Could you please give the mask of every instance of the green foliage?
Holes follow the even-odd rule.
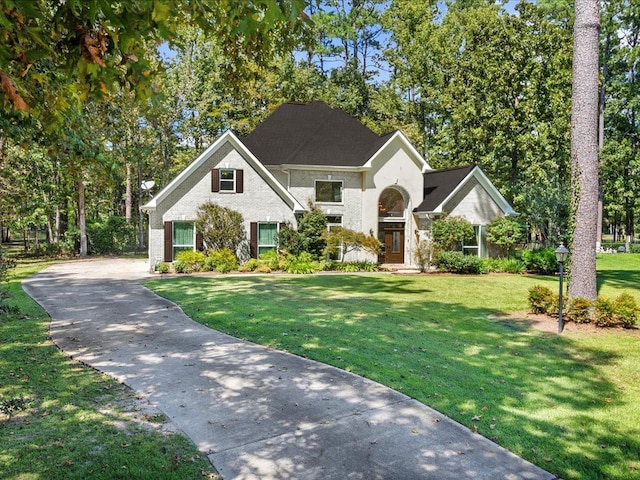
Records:
[[[324,231],[324,237],[326,241],[325,255],[337,252],[341,248],[343,253],[343,259],[350,252],[364,250],[372,254],[376,255],[380,253],[382,246],[381,242],[370,233],[369,235],[349,229],[341,227],[335,227],[330,231]]]
[[[544,249],[523,250],[520,255],[527,271],[533,273],[547,275],[552,275],[558,271],[558,263],[556,258],[554,248],[542,248]]]
[[[238,269],[238,261],[237,257],[233,251],[227,248],[219,250],[211,250],[207,252],[204,264],[203,269],[207,271],[216,271],[220,273],[226,273]]]
[[[256,270],[261,264],[259,260],[254,258],[250,258],[246,263],[239,267],[240,271],[247,272],[252,272]]]
[[[558,304],[557,299],[553,292],[548,287],[540,285],[535,285],[528,290],[528,301],[532,312],[546,314],[552,313]]]
[[[4,284],[7,280],[9,270],[15,268],[16,264],[15,259],[8,256],[5,249],[0,246],[0,311],[2,308],[3,299],[4,299],[6,295],[6,289]]]
[[[465,255],[461,252],[442,251],[437,254],[434,262],[438,270],[452,273],[465,274],[476,274],[485,273],[483,267],[483,263],[481,259],[474,255]]]
[[[110,216],[105,221],[92,223],[87,225],[87,233],[89,244],[89,253],[98,255],[107,254],[118,254],[126,251],[135,249],[136,245],[136,227],[131,223],[126,222],[125,218],[121,216]]]
[[[337,271],[344,272],[374,272],[378,271],[378,264],[374,262],[363,261],[359,262],[328,262],[324,269],[325,270]]]
[[[156,271],[161,274],[165,274],[169,272],[170,268],[168,263],[164,262],[159,262],[156,267]]]
[[[525,228],[523,224],[514,217],[510,217],[500,216],[493,221],[487,228],[487,241],[495,245],[504,249],[509,257],[513,254],[515,247],[523,242],[525,237]]]
[[[414,257],[416,264],[421,272],[427,272],[431,267],[432,259],[435,252],[434,244],[428,240],[416,238],[416,245],[414,249]]]
[[[322,270],[322,264],[313,258],[313,256],[308,252],[303,252],[298,255],[288,255],[285,260],[285,265],[284,269],[287,273],[296,274],[306,274],[315,273]]]
[[[284,256],[278,254],[275,250],[271,250],[262,254],[261,254],[259,259],[260,263],[266,264],[272,271],[284,269]]]
[[[234,210],[220,206],[210,201],[198,206],[197,218],[195,222],[196,230],[203,235],[204,244],[208,249],[217,250],[221,250],[227,248],[235,252],[239,252],[241,246],[246,240],[246,233],[244,227],[244,220],[242,214]]]
[[[203,269],[205,262],[205,256],[204,252],[196,251],[181,251],[176,254],[173,264],[174,271],[177,273],[191,273],[200,271]]]
[[[590,323],[593,318],[595,305],[593,301],[589,299],[580,297],[570,299],[566,313],[566,319],[575,323],[583,324]]]
[[[631,328],[635,326],[640,318],[640,308],[634,297],[626,293],[624,293],[612,300],[605,297],[597,298],[594,322],[597,326],[604,327],[616,327]]]
[[[434,242],[439,249],[447,251],[461,251],[464,240],[472,239],[475,235],[475,231],[472,225],[464,218],[455,216],[450,216],[437,219],[432,222],[431,231]]]
[[[525,272],[525,266],[521,260],[514,258],[484,258],[482,261],[484,265],[484,270],[487,272],[521,274]]]

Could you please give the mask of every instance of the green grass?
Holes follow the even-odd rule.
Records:
[[[527,290],[538,282],[557,289],[556,278],[499,275],[491,276],[463,276],[320,275],[295,277],[263,276],[163,279],[148,283],[154,291],[178,303],[189,316],[217,330],[353,371],[403,392],[457,420],[538,465],[566,479],[640,479],[640,337],[637,331],[604,331],[596,333],[565,333],[561,336],[533,330],[520,322],[495,320],[492,314],[527,310]],[[602,293],[615,296],[626,289],[640,299],[637,277],[640,266],[640,255],[610,255],[599,259]]]
[[[47,265],[41,261],[23,261],[10,280],[11,297],[6,303],[14,308],[9,315],[0,313],[0,402],[23,397],[28,408],[9,417],[0,413],[0,478],[14,480],[97,479],[177,479],[214,478],[213,472],[206,460],[183,435],[163,433],[164,417],[137,411],[134,394],[121,384],[67,357],[54,346],[48,337],[49,319],[45,312],[22,291],[19,281]]]

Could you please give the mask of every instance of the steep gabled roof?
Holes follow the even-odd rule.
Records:
[[[253,155],[231,131],[227,131],[222,135],[165,187],[159,192],[146,204],[142,208],[143,211],[152,211],[156,210],[157,206],[175,190],[194,172],[216,152],[228,143],[247,161],[263,179],[285,202],[295,212],[302,212],[306,210],[291,194]]]
[[[493,184],[477,165],[468,166],[427,172],[423,174],[424,182],[424,199],[422,203],[414,209],[414,212],[431,213],[429,212],[441,213],[444,207],[447,203],[471,178],[475,178],[502,210],[505,215],[515,215],[516,213],[508,202],[504,198]]]
[[[321,101],[315,101],[308,104],[286,103],[279,107],[247,136],[241,139],[244,144],[263,165],[302,165],[319,166],[362,167],[394,134],[378,135],[338,108],[333,108]]]

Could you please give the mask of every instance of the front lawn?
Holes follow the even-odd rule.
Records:
[[[556,278],[500,275],[478,276],[402,276],[378,274],[371,275],[260,276],[177,278],[155,280],[147,284],[156,292],[178,303],[191,318],[224,332],[356,372],[409,395],[459,421],[523,457],[565,479],[640,479],[640,337],[637,331],[569,332],[560,336],[528,328],[526,323],[496,319],[496,314],[527,310],[526,292],[534,284],[543,283],[556,291]],[[640,266],[639,255],[612,255],[599,258],[602,294],[615,295],[628,290],[640,300],[637,277]]]
[[[208,462],[184,436],[165,432],[166,418],[157,412],[139,412],[133,392],[105,375],[69,358],[55,347],[48,337],[49,316],[21,290],[20,280],[46,266],[42,261],[32,260],[22,264],[10,279],[11,298],[6,302],[12,308],[8,314],[0,312],[0,478],[9,480],[128,479],[175,479],[216,478]],[[27,407],[17,411],[9,418],[10,405]]]

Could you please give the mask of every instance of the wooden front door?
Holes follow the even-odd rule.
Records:
[[[384,263],[395,264],[404,264],[404,229],[393,228],[393,229],[384,229]]]

